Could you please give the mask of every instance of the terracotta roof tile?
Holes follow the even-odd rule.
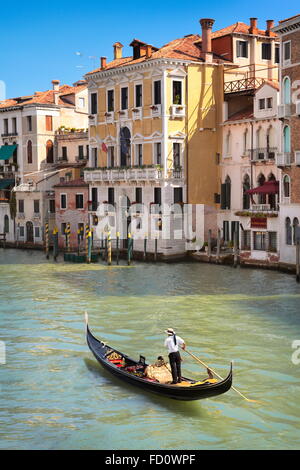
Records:
[[[66,181],[59,183],[53,186],[54,188],[57,187],[88,187],[89,185],[82,179],[75,179],[77,180]]]
[[[250,34],[249,31],[250,26],[242,22],[237,22],[235,23],[212,33],[212,39],[214,39],[231,34],[239,33],[240,34]],[[256,34],[263,36],[268,36],[265,30],[258,29]],[[276,33],[272,32],[271,33],[271,37],[276,37],[277,35]]]
[[[249,119],[253,118],[253,107],[251,106],[234,114],[225,121],[225,122],[238,121],[245,119]]]

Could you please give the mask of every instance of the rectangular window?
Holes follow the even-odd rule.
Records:
[[[136,163],[138,166],[142,166],[143,164],[143,145],[141,144],[136,144]]]
[[[280,62],[280,47],[281,46],[277,45],[275,47],[275,63],[279,64]]]
[[[162,104],[161,103],[161,81],[159,80],[154,82],[154,105]]]
[[[173,104],[176,105],[181,105],[182,103],[182,82],[180,81],[173,81]]]
[[[179,203],[183,203],[183,188],[181,187],[176,187],[178,188],[174,188],[174,204]]]
[[[50,199],[49,202],[49,212],[51,213],[55,213],[55,201],[54,199]]]
[[[160,143],[156,143],[154,144],[155,154],[155,164],[160,165],[161,165],[161,143],[159,142]]]
[[[230,237],[229,236],[229,221],[223,221],[223,238],[224,242],[228,242]]]
[[[238,40],[236,44],[237,50],[237,57],[248,58],[248,41]]]
[[[283,43],[283,62],[287,62],[291,60],[291,42],[289,41]]]
[[[108,203],[113,206],[114,206],[115,202],[114,188],[108,188]]]
[[[142,204],[143,200],[142,202],[142,188],[138,187],[135,190],[135,199],[137,203]]]
[[[272,56],[271,49],[271,43],[262,43],[262,60],[271,60]]]
[[[24,213],[24,200],[19,200],[18,203],[18,212],[20,213]]]
[[[267,99],[267,109],[271,109],[273,106],[273,99],[274,98],[270,97],[268,98]]]
[[[92,151],[92,164],[94,167],[95,168],[99,167],[98,166],[97,155],[97,148],[93,148]]]
[[[67,161],[67,148],[68,147],[64,146],[62,148],[62,159]]]
[[[230,209],[231,203],[231,183],[228,182],[226,183],[221,184],[221,209],[223,210]]]
[[[243,231],[242,232],[242,250],[251,250],[251,230],[245,230]]]
[[[108,90],[107,95],[107,111],[109,112],[113,112],[114,110],[114,90]]]
[[[85,104],[85,98],[83,97],[79,97],[78,100],[78,107],[80,108],[84,108]]]
[[[160,205],[161,205],[161,189],[159,186],[158,188],[154,188],[154,203]]]
[[[83,209],[83,194],[76,194],[76,209]]]
[[[4,133],[5,135],[8,134],[8,120],[6,117],[3,121],[4,125]]]
[[[13,134],[15,134],[16,136],[17,132],[17,120],[14,116],[14,118],[12,118],[12,130]]]
[[[91,101],[90,103],[91,107],[91,114],[93,115],[97,114],[97,93],[91,93],[91,99],[90,97]]]
[[[84,147],[85,146],[82,145],[78,146],[78,153],[79,159],[83,159],[84,157]]]
[[[98,205],[98,188],[94,187],[92,189],[92,194],[91,192],[92,198],[92,209],[93,211],[97,211]]]
[[[114,150],[115,150],[113,146],[109,146],[108,149],[108,153],[107,151],[108,157],[108,167],[112,167],[112,169],[115,165],[115,159]]]
[[[253,246],[254,250],[263,251],[267,250],[266,249],[266,244],[267,232],[260,232],[257,231],[253,232]]]
[[[40,201],[38,200],[34,200],[34,213],[37,214],[40,212]]]
[[[61,209],[66,209],[67,207],[67,198],[66,194],[61,194],[60,197],[60,205]]]
[[[138,107],[142,107],[142,85],[140,84],[135,86],[135,106]]]
[[[25,234],[24,227],[25,226],[20,226],[19,229],[19,235],[20,237],[24,237],[24,232]]]
[[[40,227],[36,226],[35,228],[34,226],[34,232],[35,232],[34,234],[35,238],[39,238],[40,236]]]
[[[121,89],[121,109],[123,110],[127,110],[128,108],[128,88],[126,87]]]
[[[53,125],[52,116],[47,115],[46,117],[45,115],[45,119],[46,131],[52,131],[53,129]]]
[[[180,167],[180,145],[182,144],[178,143],[173,143],[173,165],[175,169]]]
[[[86,154],[88,160],[89,157],[89,145],[86,145]]]
[[[271,252],[277,252],[277,232],[268,232],[268,251]]]
[[[259,99],[259,109],[261,110],[265,109],[265,99]]]

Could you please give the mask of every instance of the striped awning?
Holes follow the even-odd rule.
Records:
[[[13,155],[14,152],[17,147],[17,145],[4,145],[0,147],[0,160],[6,160],[10,159]]]

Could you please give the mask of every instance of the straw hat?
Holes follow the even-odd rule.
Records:
[[[175,333],[174,329],[170,328],[169,327],[166,331],[165,329],[165,333],[167,333],[169,335],[174,335]]]

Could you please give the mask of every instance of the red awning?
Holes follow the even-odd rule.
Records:
[[[248,194],[274,194],[279,193],[279,181],[271,180],[273,181],[268,181],[266,182],[262,185],[252,189],[251,189],[245,192]]]

